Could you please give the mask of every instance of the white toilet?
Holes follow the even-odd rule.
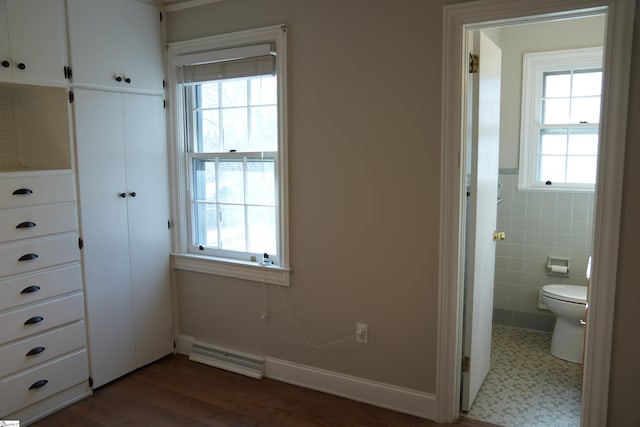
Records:
[[[551,354],[556,357],[576,363],[582,363],[584,323],[587,294],[587,286],[554,284],[549,284],[542,287],[542,295],[543,301],[547,308],[556,315],[556,320],[551,343]]]

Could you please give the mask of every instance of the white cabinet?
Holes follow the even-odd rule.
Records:
[[[5,81],[34,83],[41,84],[58,84],[66,82],[66,33],[64,0],[0,0],[0,79]]]
[[[90,394],[87,355],[85,339],[84,300],[81,275],[74,179],[71,170],[42,170],[26,172],[0,172],[0,279],[0,419],[20,419],[25,423]],[[62,401],[53,396],[64,394],[67,400]]]
[[[95,86],[146,91],[160,93],[163,88],[163,71],[161,25],[159,9],[147,3],[131,0],[68,0],[69,40],[74,84],[89,87]]]
[[[169,268],[170,236],[169,228],[167,158],[163,101],[161,96],[77,89],[74,104],[76,121],[77,153],[84,268],[92,378],[96,387],[171,353],[173,348],[172,313]]]

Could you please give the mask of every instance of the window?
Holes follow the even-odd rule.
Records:
[[[523,189],[582,190],[593,190],[596,178],[602,78],[602,48],[590,48],[563,51],[525,54],[523,69],[523,95],[520,170],[519,188]]]
[[[288,268],[286,203],[287,187],[285,88],[285,27],[278,26],[180,43],[170,46],[175,83],[176,167],[180,172],[176,180],[178,193],[175,209],[181,219],[177,239],[180,253],[206,257],[215,263],[226,262],[251,267]],[[207,272],[218,273],[217,268],[206,267]],[[234,271],[232,276],[252,279]],[[231,267],[222,267],[223,275]]]

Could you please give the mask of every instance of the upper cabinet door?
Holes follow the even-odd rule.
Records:
[[[132,89],[158,93],[162,91],[163,70],[162,63],[162,48],[160,11],[152,5],[132,0],[68,0],[69,41],[74,84],[92,87],[107,87],[123,89]]]
[[[45,84],[50,83],[65,83],[65,77],[64,68],[67,64],[66,55],[66,33],[64,0],[4,0],[0,6],[4,13],[4,20],[0,21],[2,26],[6,26],[0,33],[3,39],[0,43],[0,57],[1,68],[9,72],[0,74],[8,77],[13,81],[28,83],[32,82]]]

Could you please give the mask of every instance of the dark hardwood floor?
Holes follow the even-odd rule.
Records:
[[[96,390],[92,396],[83,400],[33,424],[38,427],[145,426],[284,426],[414,426],[435,427],[444,425],[388,410],[268,379],[256,380],[236,374],[190,361],[184,356],[176,355],[167,357]],[[455,425],[461,427],[478,427],[488,425],[467,419]]]

